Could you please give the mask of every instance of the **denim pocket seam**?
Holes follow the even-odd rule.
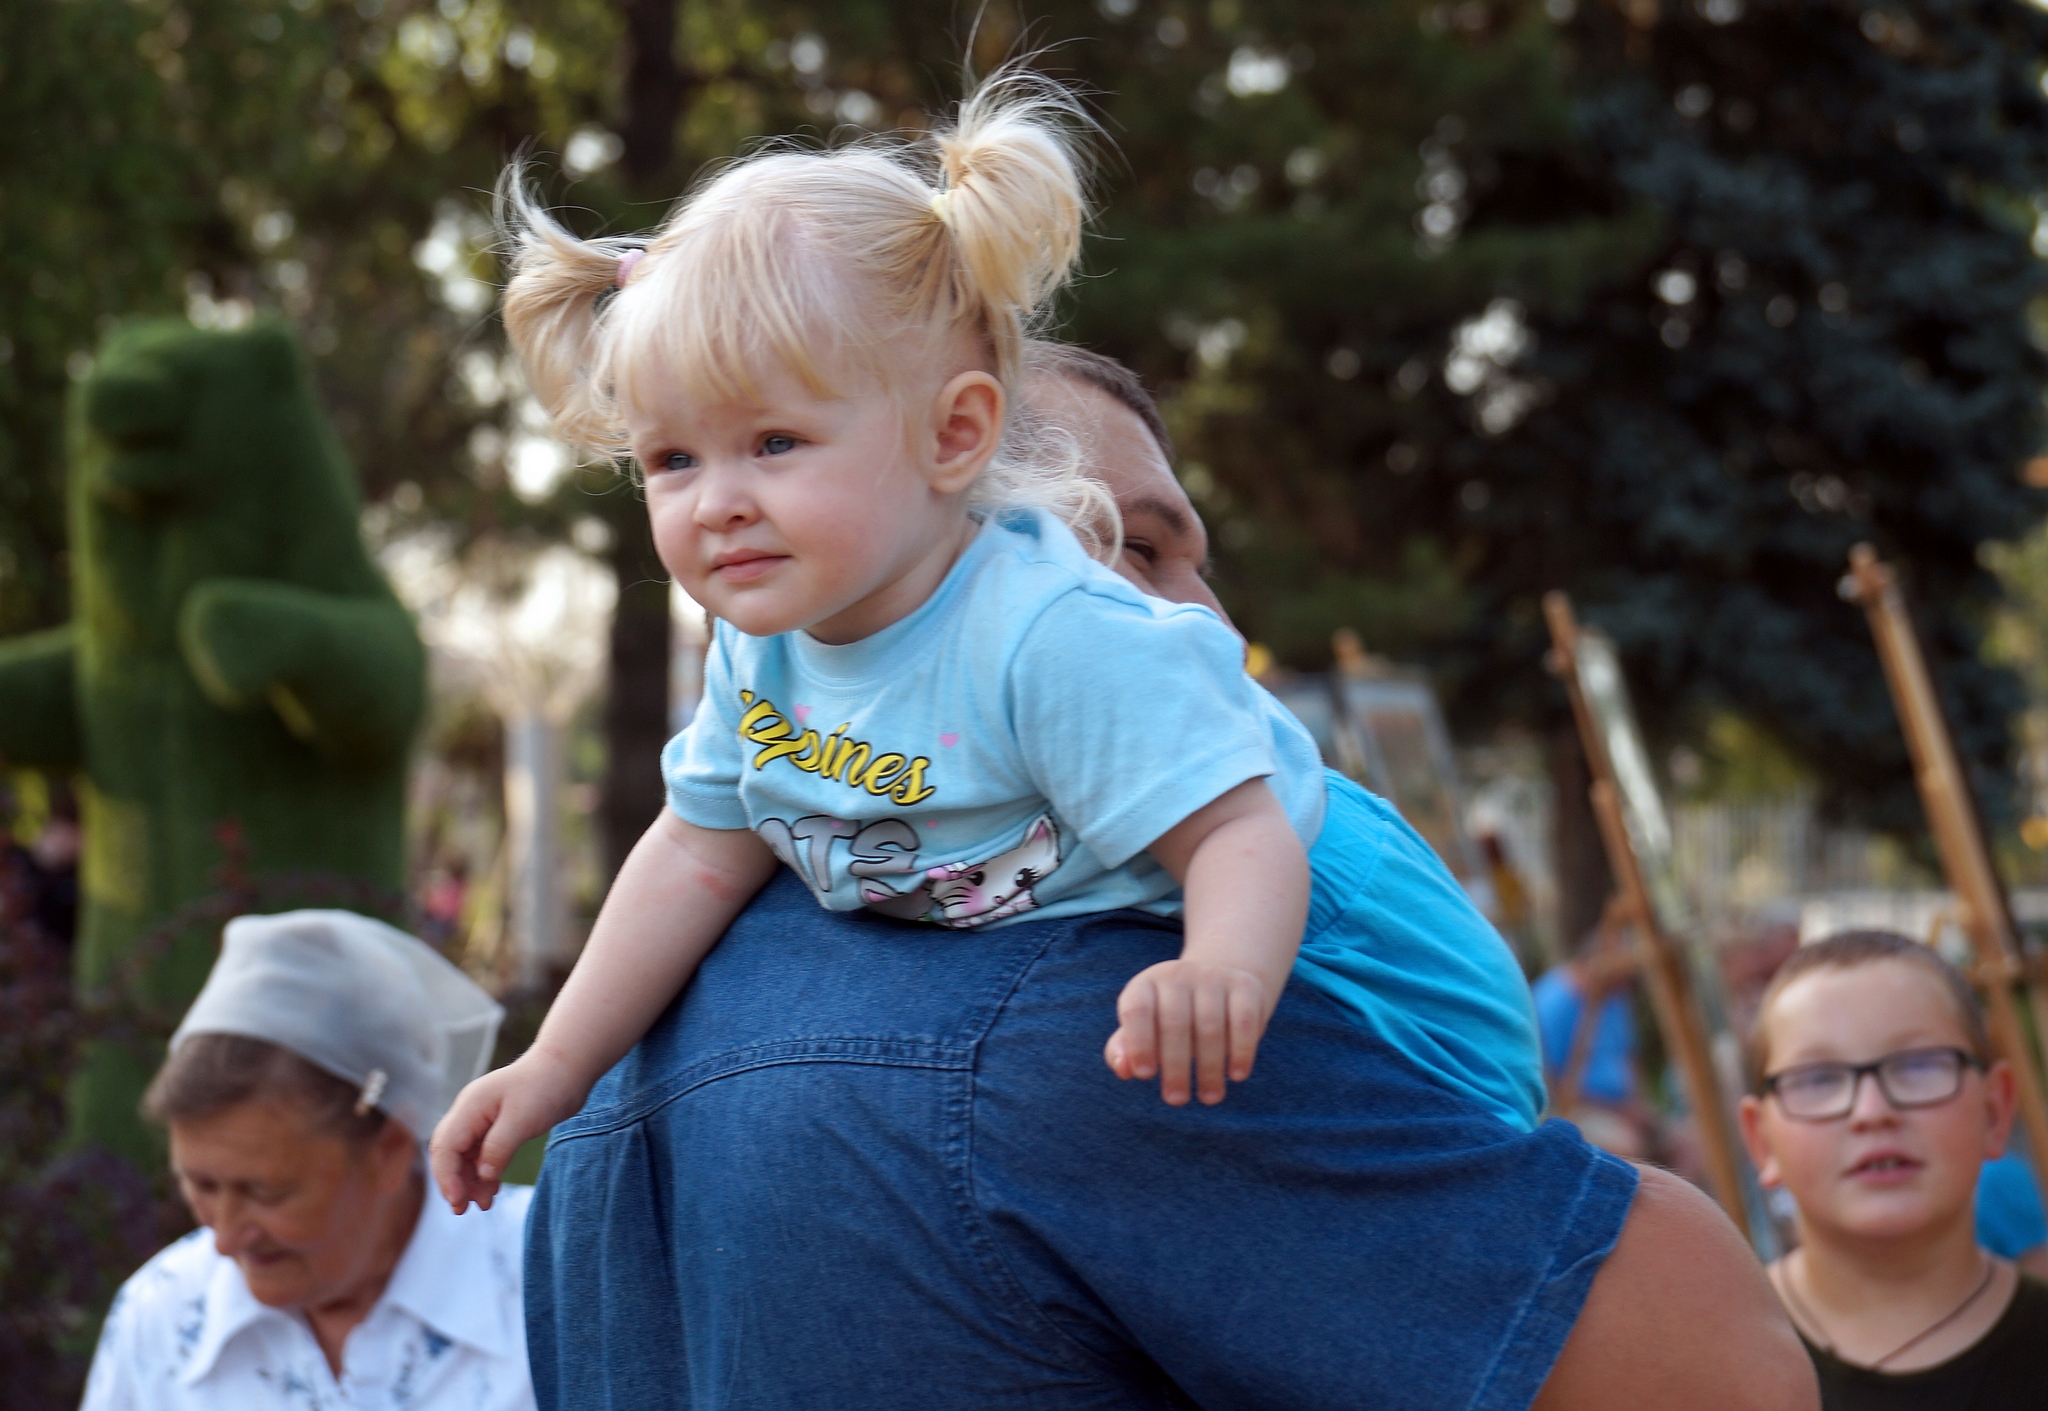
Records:
[[[808,1063],[838,1063],[947,1070],[971,1069],[974,1056],[973,1047],[867,1036],[807,1036],[729,1050],[698,1061],[656,1085],[636,1091],[629,1100],[594,1111],[580,1112],[555,1128],[552,1141],[607,1134],[644,1121],[656,1111],[703,1085],[760,1068]]]
[[[976,1064],[969,1069],[948,1100],[947,1162],[965,1238],[991,1284],[992,1306],[1007,1306],[1010,1316],[1050,1334],[1054,1342],[1079,1358],[1078,1370],[1101,1371],[1107,1360],[1068,1331],[1033,1299],[1001,1251],[999,1240],[977,1196],[974,1169],[974,1132],[978,1095],[978,1042]],[[1074,923],[1049,932],[1044,943],[1016,973],[1000,999],[994,1005],[983,1035],[992,1029],[1011,999],[1055,942],[1068,938],[1088,916],[1073,917]]]

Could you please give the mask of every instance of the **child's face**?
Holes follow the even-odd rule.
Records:
[[[1965,1067],[1957,1095],[1939,1104],[1901,1109],[1892,1105],[1873,1074],[1860,1079],[1849,1114],[1820,1122],[1791,1119],[1777,1096],[1744,1098],[1741,1112],[1744,1133],[1764,1185],[1786,1187],[1798,1204],[1803,1225],[1837,1238],[1886,1241],[1913,1238],[1971,1218],[1980,1163],[2001,1153],[2013,1112],[2012,1075],[1999,1063],[1986,1073]],[[1783,989],[1759,1022],[1767,1026],[1768,1074],[1821,1062],[1869,1063],[1905,1050],[1951,1048],[1969,1051],[1972,1043],[1952,999],[1937,978],[1909,963],[1882,960],[1846,968],[1825,968],[1803,975]]]
[[[818,398],[789,372],[777,369],[758,379],[758,395],[748,403],[673,396],[657,405],[627,410],[627,425],[635,456],[644,472],[655,546],[664,564],[696,601],[751,636],[805,629],[827,643],[858,640],[913,610],[935,587],[961,546],[968,523],[963,495],[991,451],[1001,424],[1001,390],[983,374],[962,374],[936,390],[940,403],[964,381],[969,389],[929,417],[906,416],[899,398],[873,389],[842,398]]]

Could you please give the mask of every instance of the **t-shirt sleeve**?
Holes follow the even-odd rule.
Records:
[[[710,829],[742,830],[750,826],[738,793],[742,763],[738,730],[744,709],[730,662],[732,629],[721,621],[714,630],[705,665],[703,695],[693,719],[663,750],[661,762],[669,809],[686,822]]]
[[[1031,781],[1104,866],[1119,867],[1197,810],[1237,785],[1275,772],[1269,735],[1254,703],[1240,640],[1206,610],[1078,590],[1056,597],[1023,633],[1007,675],[1011,721]]]

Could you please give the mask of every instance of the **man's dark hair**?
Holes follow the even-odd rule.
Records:
[[[1849,969],[1882,961],[1896,961],[1921,969],[1937,981],[1952,1001],[1962,1023],[1972,1056],[1988,1064],[1995,1055],[1983,1014],[1970,983],[1953,966],[1929,946],[1899,934],[1880,930],[1849,930],[1797,948],[1773,976],[1760,1001],[1752,1037],[1752,1059],[1760,1076],[1769,1060],[1767,1026],[1775,999],[1790,983],[1804,975],[1822,969]]]
[[[1156,403],[1135,372],[1113,358],[1077,346],[1035,338],[1026,341],[1024,363],[1027,374],[1048,373],[1099,390],[1133,411],[1146,426],[1170,467],[1174,456],[1171,438]]]

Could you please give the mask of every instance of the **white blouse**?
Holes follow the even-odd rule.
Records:
[[[343,1344],[343,1371],[337,1380],[304,1317],[256,1302],[236,1264],[216,1253],[210,1230],[200,1228],[161,1251],[123,1285],[103,1327],[81,1411],[441,1411],[530,1411],[536,1406],[527,1367],[522,1300],[523,1231],[532,1189],[507,1186],[488,1212],[473,1209],[459,1218],[429,1190],[411,1239],[379,1300]]]

